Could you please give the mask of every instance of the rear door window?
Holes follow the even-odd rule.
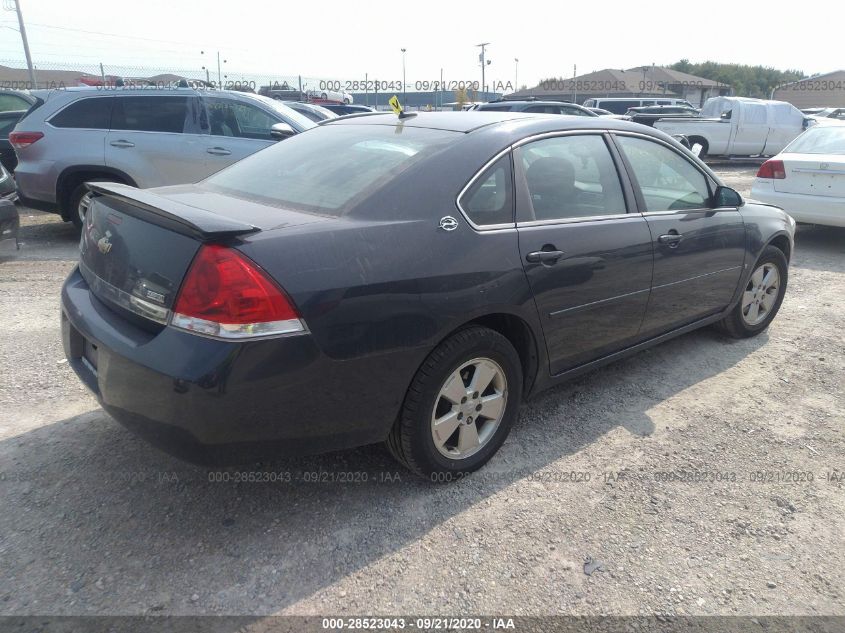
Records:
[[[172,95],[129,96],[116,98],[112,114],[111,129],[120,130],[173,133],[184,133],[187,123],[193,119],[189,106],[189,97]]]
[[[54,126],[61,128],[108,129],[114,97],[92,97],[78,100],[72,103],[53,116],[48,122]]]
[[[515,158],[520,164],[531,201],[530,217],[522,219],[530,221],[555,220],[622,214],[626,213],[626,207],[619,178],[610,153],[601,135],[570,135],[539,140],[517,148]]]

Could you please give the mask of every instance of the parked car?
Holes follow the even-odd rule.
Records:
[[[776,154],[805,129],[805,115],[789,103],[737,97],[713,97],[706,102],[698,118],[661,119],[655,122],[652,126],[668,134],[682,134],[689,139],[690,144],[698,144],[702,147],[700,155],[737,156],[768,156]]]
[[[12,177],[2,164],[0,164],[0,251],[5,250],[6,245],[12,245],[15,249],[19,248],[18,238],[19,222],[19,216],[17,208],[15,204],[16,196],[14,179]]]
[[[476,111],[515,112],[557,114],[591,117],[597,117],[598,115],[588,109],[573,103],[564,102],[531,100],[519,101],[513,101],[501,100],[478,105]]]
[[[350,114],[370,113],[375,111],[374,109],[363,105],[345,104],[323,103],[320,106],[334,113],[338,116],[342,116]]]
[[[298,101],[283,101],[285,105],[305,116],[314,122],[318,122],[337,117],[338,115],[325,107],[315,104]]]
[[[779,154],[762,165],[752,186],[751,194],[754,199],[781,207],[797,221],[832,226],[845,227],[845,125],[815,126],[798,137]]]
[[[301,101],[306,96],[297,88],[295,88],[286,83],[275,83],[271,85],[260,86],[257,94],[284,101]]]
[[[326,105],[322,102],[330,102],[342,104],[353,104],[353,98],[350,93],[340,90],[316,89],[306,90],[306,95],[313,100],[319,100],[320,105]]]
[[[694,107],[687,100],[679,98],[667,97],[635,98],[621,97],[602,97],[598,98],[591,98],[584,101],[583,106],[589,108],[599,108],[607,110],[614,114],[624,114],[630,108],[637,107],[659,105],[681,105],[689,107]]]
[[[4,111],[0,112],[0,163],[10,172],[14,172],[17,164],[17,157],[14,149],[9,140],[9,135],[21,118],[25,115],[26,111],[17,110],[19,111]]]
[[[813,113],[808,117],[815,123],[828,123],[832,121],[845,121],[845,108],[825,108]]]
[[[60,214],[80,226],[89,202],[86,181],[118,181],[143,188],[197,181],[283,138],[315,126],[312,121],[275,100],[258,95],[223,90],[210,93],[189,88],[164,90],[139,88],[103,90],[83,88],[49,91],[20,121],[9,137],[20,161],[15,172],[21,201],[28,206]]]
[[[607,110],[600,108],[586,108],[591,111],[595,114],[599,116],[613,116],[614,113],[613,113],[608,110]]]
[[[686,106],[680,105],[656,106],[647,106],[631,108],[625,114],[633,121],[644,125],[653,126],[655,121],[666,118],[687,118],[699,116],[700,110]]]
[[[166,450],[206,462],[231,462],[331,450],[384,441],[396,458],[417,473],[443,481],[483,466],[502,445],[526,396],[690,330],[718,322],[733,337],[755,336],[771,323],[785,294],[795,224],[781,209],[745,202],[704,164],[663,133],[628,122],[596,117],[554,117],[510,113],[446,112],[397,117],[392,113],[333,120],[248,158],[196,184],[140,190],[124,184],[96,183],[81,242],[80,261],[62,289],[62,334],[68,362],[113,417]]]
[[[13,111],[27,111],[36,100],[30,93],[17,90],[7,89],[0,89],[0,112]]]

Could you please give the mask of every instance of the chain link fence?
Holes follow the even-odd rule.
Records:
[[[220,69],[194,68],[131,66],[92,62],[42,62],[34,64],[35,84],[30,78],[26,65],[19,60],[0,60],[0,88],[24,90],[41,89],[60,89],[79,86],[105,87],[146,86],[165,89],[188,86],[200,89],[223,89],[253,92],[285,100],[322,101],[355,103],[384,110],[389,109],[388,100],[395,94],[409,110],[435,110],[459,108],[466,103],[493,100],[503,95],[504,89],[482,91],[479,81],[452,81],[441,79],[405,81],[400,77],[381,78],[367,73],[355,78],[317,77],[292,74],[248,72],[224,67]]]

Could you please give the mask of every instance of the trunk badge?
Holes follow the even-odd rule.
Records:
[[[452,216],[445,216],[440,219],[439,226],[442,229],[446,231],[452,231],[458,228],[458,221]]]
[[[109,253],[112,248],[113,244],[108,240],[111,234],[108,230],[105,236],[101,238],[97,241],[97,246],[100,252],[105,255]]]

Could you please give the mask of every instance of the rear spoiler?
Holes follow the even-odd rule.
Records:
[[[119,211],[135,216],[177,232],[191,236],[203,241],[261,231],[258,227],[173,200],[150,191],[118,183],[88,182],[87,186],[93,192],[121,202]]]

